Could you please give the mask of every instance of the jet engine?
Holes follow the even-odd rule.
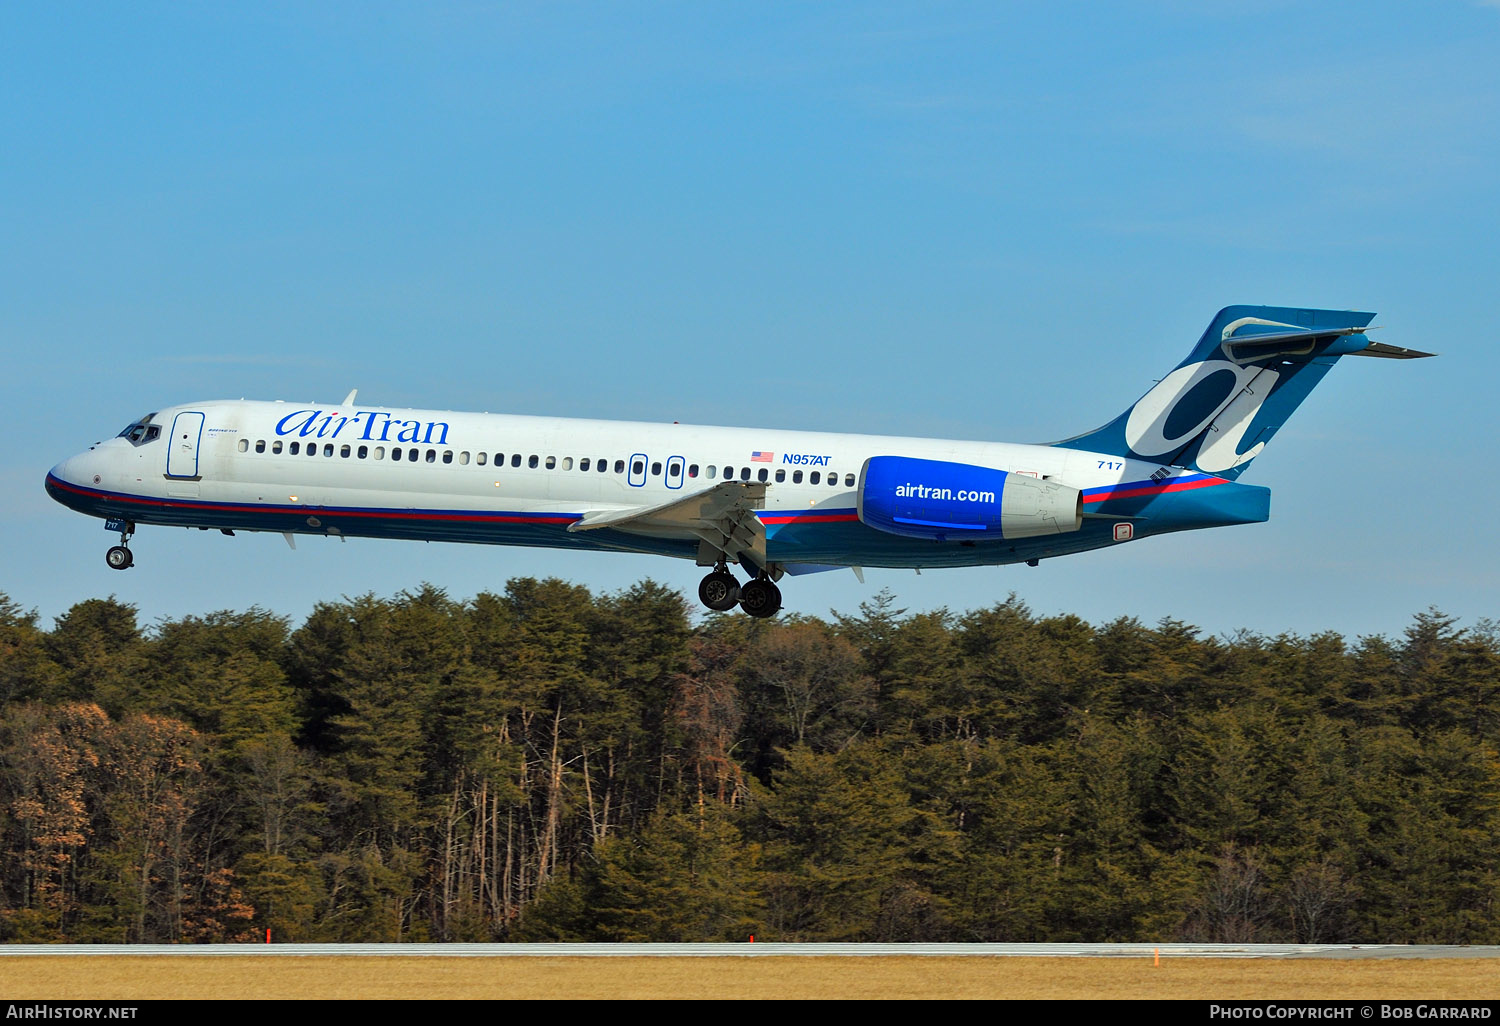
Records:
[[[896,456],[876,456],[865,461],[858,486],[858,516],[861,523],[886,533],[940,541],[1014,539],[1066,533],[1080,529],[1082,522],[1080,491],[1030,476],[974,465]]]

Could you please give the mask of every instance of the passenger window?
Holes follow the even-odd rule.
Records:
[[[442,462],[445,464],[452,464],[454,453],[450,450],[445,450],[442,455]]]
[[[546,458],[545,465],[545,469],[550,470],[556,469],[557,463],[556,457],[550,455]]]
[[[725,480],[730,480],[734,478],[734,468],[731,466],[725,466],[723,470],[723,476]]]
[[[846,487],[853,487],[855,483],[855,475],[851,473],[846,473],[844,483]]]
[[[809,484],[816,485],[820,483],[820,472],[814,471],[809,473]]]
[[[562,469],[565,471],[571,471],[573,468],[573,457],[565,457],[562,461]]]
[[[688,466],[688,478],[697,478],[699,474],[699,467],[696,463]]]
[[[536,455],[530,455],[528,462],[528,467],[531,469],[536,469],[539,465],[539,457]]]
[[[520,468],[522,461],[522,456],[518,453],[511,456],[511,466],[514,468]],[[535,467],[534,456],[532,466]]]
[[[775,475],[775,480],[779,483],[785,482],[786,477],[786,472],[784,468],[778,468]]]
[[[682,471],[682,467],[680,463],[673,463],[668,466],[668,476],[674,478],[680,475]]]
[[[830,473],[828,477],[828,483],[832,486],[838,486],[838,477],[837,473]]]
[[[639,475],[643,473],[644,465],[644,461],[637,460],[632,463],[631,474]]]
[[[288,451],[289,455],[298,455],[300,452],[300,443],[296,441],[293,441],[289,444]]]
[[[579,462],[579,470],[582,472],[586,472],[590,470],[590,458],[581,458]]]
[[[374,459],[378,461],[383,460],[385,454],[385,450],[383,446],[377,446],[374,450]]]
[[[470,461],[470,453],[466,451],[461,451],[459,454],[458,461],[460,465],[468,465]]]
[[[324,456],[328,458],[332,458],[334,451],[334,446],[330,443],[326,443],[324,449]]]
[[[659,462],[653,462],[651,472],[653,476],[660,476],[662,469],[662,464]]]
[[[280,439],[273,441],[271,449],[273,454],[280,454],[283,449],[283,443]]]
[[[616,460],[614,466],[614,473],[619,474],[624,472],[624,460]]]
[[[369,448],[366,446],[362,445],[358,447],[357,454],[357,458],[362,460],[368,458]]]
[[[402,458],[402,450],[398,447],[393,447],[391,451],[391,459],[394,461],[400,461]]]
[[[347,444],[341,446],[340,451],[340,458],[349,458],[351,454],[351,446]]]
[[[264,453],[266,448],[264,440],[257,440],[255,446],[255,451],[258,453]]]
[[[793,471],[792,480],[794,484],[798,484],[802,483],[803,477],[803,471],[799,470]]]
[[[477,465],[482,466],[486,465],[487,454],[484,452],[478,452],[475,457]]]
[[[740,477],[742,481],[750,481],[751,470],[748,466],[741,468]]]
[[[757,473],[757,477],[760,482],[767,482],[769,475],[767,468],[760,468]]]
[[[436,450],[432,449],[428,449],[426,453],[426,463],[436,463]]]
[[[608,468],[608,463],[607,459],[602,458],[597,460],[596,465],[598,472],[603,473],[607,472]]]
[[[717,474],[717,465],[708,465],[706,469],[706,475],[708,479],[712,480],[716,478]]]
[[[242,453],[248,452],[249,447],[249,443],[247,439],[240,439],[238,443],[238,451]]]

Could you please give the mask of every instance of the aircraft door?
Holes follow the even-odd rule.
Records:
[[[684,458],[680,456],[673,456],[667,461],[665,482],[668,489],[680,489],[684,481]]]
[[[169,441],[166,476],[176,478],[199,478],[198,457],[205,414],[198,412],[181,412],[174,419]]]
[[[648,457],[644,454],[637,453],[632,456],[628,468],[628,484],[633,487],[643,487],[646,481]]]

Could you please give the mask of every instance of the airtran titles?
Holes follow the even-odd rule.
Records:
[[[447,444],[448,422],[397,419],[388,413],[366,410],[347,415],[338,412],[313,409],[296,411],[278,420],[275,431],[278,436],[295,435],[305,437],[336,439],[346,429],[351,430],[350,438],[366,441]]]

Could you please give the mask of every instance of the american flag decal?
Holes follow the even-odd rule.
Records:
[[[773,461],[773,452],[756,450],[752,452],[750,459],[753,462],[758,462],[769,463]]]

